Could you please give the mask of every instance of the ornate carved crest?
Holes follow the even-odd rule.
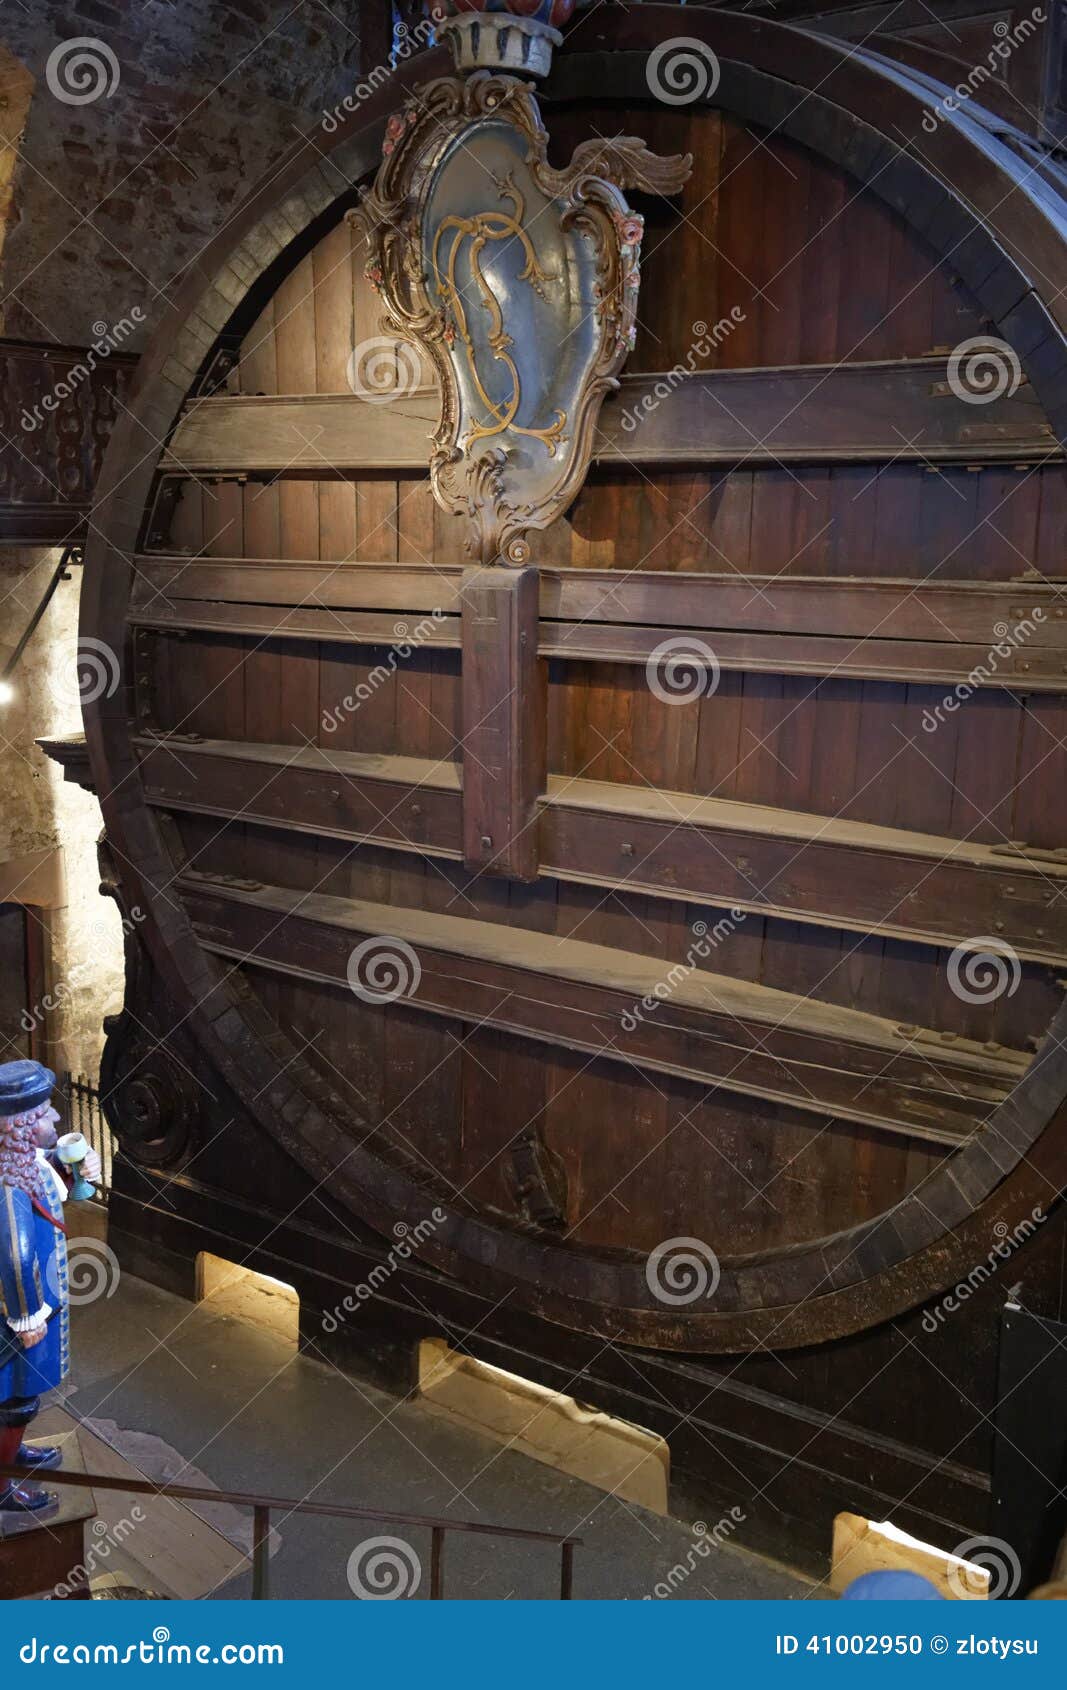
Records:
[[[526,84],[480,69],[466,79],[446,77],[425,85],[389,122],[377,181],[351,219],[366,232],[371,256],[366,271],[385,303],[382,331],[412,340],[432,361],[440,382],[443,408],[430,459],[431,484],[438,502],[471,521],[468,550],[478,561],[523,565],[531,554],[526,534],[549,524],[578,492],[588,468],[599,410],[633,343],[643,221],[626,203],[624,188],[674,194],[689,176],[690,157],[659,157],[631,137],[583,142],[563,171],[551,168],[537,102]]]

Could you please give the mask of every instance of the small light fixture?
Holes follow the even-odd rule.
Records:
[[[0,679],[0,705],[5,705],[11,702],[15,696],[15,689],[11,683],[5,679]]]

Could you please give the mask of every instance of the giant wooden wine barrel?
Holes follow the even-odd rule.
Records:
[[[765,1413],[771,1390],[835,1414],[852,1392],[825,1389],[827,1355],[857,1387],[856,1347],[818,1348],[866,1332],[873,1376],[888,1323],[952,1285],[995,1241],[1056,1202],[1067,1164],[1061,974],[1067,963],[1067,719],[1065,234],[1059,172],[971,113],[938,110],[931,80],[800,30],[711,12],[651,5],[585,19],[539,95],[554,165],[588,138],[635,134],[660,155],[693,159],[681,194],[630,193],[645,222],[636,344],[593,429],[588,472],[561,516],[529,533],[528,557],[478,568],[459,517],[436,501],[426,474],[440,405],[432,360],[382,323],[357,206],[426,82],[452,74],[442,48],[415,57],[269,177],[190,273],[110,446],[88,551],[81,633],[118,654],[123,682],[86,705],[87,736],[132,957],[126,1011],[113,1029],[104,1086],[126,1153],[120,1225],[179,1252],[232,1237],[330,1306],[329,1239],[409,1239],[427,1312],[460,1295],[535,1366],[557,1328],[573,1355],[749,1355],[747,1414]],[[698,100],[659,97],[648,63],[679,36],[715,55],[717,86]],[[975,1495],[931,1510],[965,1520]]]

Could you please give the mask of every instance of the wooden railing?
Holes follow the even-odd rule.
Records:
[[[84,539],[97,476],[105,449],[138,360],[136,356],[116,349],[118,329],[108,335],[106,350],[0,338],[0,544],[66,545]]]
[[[429,1529],[431,1536],[429,1599],[443,1600],[444,1539],[447,1531],[556,1545],[560,1550],[560,1600],[572,1599],[574,1550],[584,1542],[580,1537],[525,1528],[486,1524],[347,1505],[321,1503],[167,1483],[161,1484],[121,1477],[52,1470],[45,1475],[48,1484],[67,1484],[75,1487],[190,1502],[221,1503],[253,1510],[253,1600],[269,1598],[269,1560],[270,1514],[274,1511],[394,1525],[409,1529]],[[42,1479],[41,1472],[14,1466],[0,1466],[0,1479]]]

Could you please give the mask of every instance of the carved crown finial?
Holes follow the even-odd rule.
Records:
[[[563,41],[559,28],[573,13],[575,0],[448,0],[448,15],[437,25],[438,36],[449,41],[457,71],[468,72],[482,69],[545,76],[551,67],[552,49]]]

